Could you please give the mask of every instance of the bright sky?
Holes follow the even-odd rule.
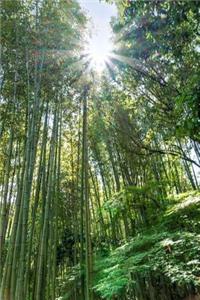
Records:
[[[106,58],[108,54],[112,49],[112,42],[110,41],[111,33],[111,29],[110,25],[111,17],[117,15],[117,10],[115,5],[111,5],[99,0],[78,0],[82,8],[86,11],[87,15],[91,18],[91,28],[92,37],[89,43],[89,51],[91,55],[91,59],[93,59],[93,64],[97,63],[96,64],[96,68],[99,69],[103,68]]]
[[[89,16],[91,16],[92,19],[95,26],[99,31],[104,32],[105,35],[109,34],[110,30],[110,28],[109,23],[112,16],[116,16],[117,15],[117,11],[115,5],[111,5],[102,1],[101,2],[98,0],[78,0],[82,8],[85,9]],[[106,29],[106,33],[105,31]]]

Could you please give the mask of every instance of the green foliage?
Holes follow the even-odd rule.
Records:
[[[128,282],[128,279],[123,269],[121,269],[121,265],[119,264],[115,265],[105,269],[103,273],[103,278],[99,279],[98,284],[95,285],[94,290],[101,294],[103,298],[108,299],[112,299],[113,296],[118,296],[122,295],[125,291],[125,288]]]
[[[122,82],[126,88],[134,87],[135,90],[142,89],[142,93],[135,92],[136,97],[141,99],[142,103],[146,103],[146,108],[145,119],[148,115],[152,123],[152,130],[156,125],[160,132],[159,126],[165,127],[165,134],[175,135],[180,137],[184,137],[188,136],[199,141],[199,116],[198,112],[199,86],[199,36],[198,32],[199,6],[199,1],[153,1],[134,1],[116,1],[122,18],[113,23],[113,28],[119,40],[116,51],[118,55],[131,58],[132,62],[136,61],[135,68],[133,63],[130,68],[123,64],[123,60],[118,62],[119,66],[119,72],[123,72]],[[162,120],[159,124],[159,116],[158,112],[162,114]],[[169,118],[174,126],[170,126],[168,122]]]
[[[94,275],[93,291],[104,299],[162,300],[183,299],[188,293],[193,294],[199,289],[200,267],[199,253],[200,247],[200,195],[197,191],[176,195],[192,188],[198,190],[197,166],[200,152],[199,121],[199,26],[200,1],[117,1],[120,17],[112,20],[116,43],[116,47],[106,64],[110,71],[102,72],[102,78],[90,71],[90,63],[83,52],[86,18],[77,0],[3,0],[1,4],[1,58],[0,139],[0,186],[1,190],[0,237],[0,266],[2,299],[55,299],[60,300],[83,299],[83,286],[88,293]],[[86,96],[88,109],[82,105]],[[87,79],[87,95],[84,93]],[[94,260],[94,273],[91,266]]]
[[[176,204],[171,203],[152,229],[146,229],[142,231],[128,242],[112,251],[110,253],[108,257],[99,257],[96,261],[96,283],[93,289],[100,294],[102,298],[111,299],[115,295],[122,293],[127,292],[131,289],[133,294],[137,296],[137,285],[140,284],[140,291],[147,288],[141,279],[151,282],[155,281],[153,285],[153,289],[162,289],[163,281],[169,288],[175,285],[175,291],[178,300],[181,295],[181,288],[183,294],[186,295],[189,289],[193,289],[197,291],[200,287],[199,277],[200,275],[200,261],[199,257],[200,245],[200,232],[199,228],[200,206],[200,193],[190,195],[186,194],[175,198],[183,198],[177,203],[177,199],[174,200]]]

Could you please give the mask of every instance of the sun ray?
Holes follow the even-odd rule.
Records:
[[[90,63],[90,68],[100,73],[106,68],[106,64],[109,62],[109,58],[111,54],[112,50],[112,42],[110,38],[104,39],[103,40],[102,36],[103,35],[97,34],[91,38],[88,42],[87,47],[85,51],[85,53]]]

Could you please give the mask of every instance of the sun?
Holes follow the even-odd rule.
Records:
[[[86,51],[89,60],[90,68],[93,69],[98,72],[102,72],[105,68],[107,63],[109,62],[109,58],[111,54],[112,50],[112,43],[110,39],[109,38],[105,39],[105,36],[97,34],[98,35],[93,36],[88,42],[88,46]]]

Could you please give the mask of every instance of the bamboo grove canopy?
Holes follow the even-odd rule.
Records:
[[[200,243],[200,208],[199,177],[200,159],[200,51],[199,40],[200,1],[164,0],[130,0],[108,1],[116,4],[118,15],[111,20],[113,47],[108,54],[103,48],[88,52],[84,51],[87,47],[89,19],[79,2],[72,0],[4,0],[0,2],[1,14],[0,32],[1,46],[0,89],[0,300],[98,300],[102,299],[131,300],[147,300],[200,299],[200,261],[199,257]],[[94,62],[101,67],[101,73],[94,69]]]

